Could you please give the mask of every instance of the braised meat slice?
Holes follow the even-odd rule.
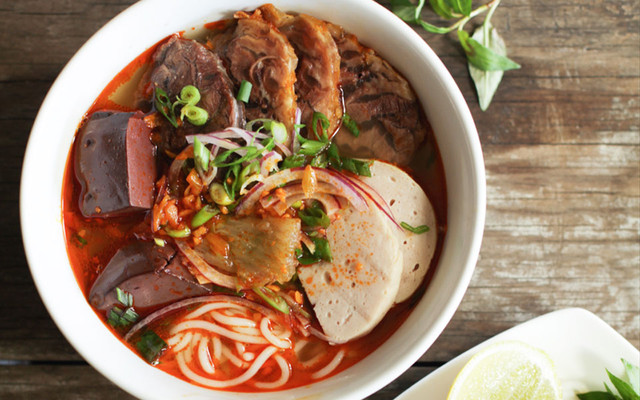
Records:
[[[92,114],[79,131],[75,151],[75,166],[76,176],[81,185],[79,207],[83,217],[107,217],[149,209],[153,204],[154,184],[156,177],[155,147],[150,140],[151,131],[144,122],[142,113],[102,111]]]
[[[199,128],[185,121],[175,130],[166,120],[160,123],[161,148],[170,150],[175,153],[186,145],[184,135],[199,132],[208,132],[223,129],[230,126],[240,126],[242,122],[242,110],[235,98],[235,89],[219,56],[210,51],[203,45],[195,41],[174,36],[158,48],[154,54],[152,65],[141,81],[138,91],[139,104],[144,98],[146,102],[152,99],[154,89],[158,87],[164,90],[172,101],[179,95],[182,88],[188,85],[192,85],[199,89],[201,96],[198,106],[203,108],[209,113],[209,119],[207,123]]]
[[[331,123],[328,129],[329,134],[334,133],[340,125],[343,112],[341,101],[340,82],[340,54],[325,22],[305,14],[293,15],[283,13],[271,4],[267,4],[260,7],[264,19],[276,26],[287,38],[292,45],[298,58],[298,64],[296,72],[297,80],[295,86],[297,96],[298,106],[302,113],[301,121],[308,127],[312,126],[313,112],[319,112],[325,115]]]
[[[341,58],[341,80],[346,112],[358,125],[361,134],[356,138],[343,126],[334,139],[343,154],[354,157],[374,158],[402,165],[408,164],[416,150],[422,142],[426,133],[427,123],[418,99],[407,81],[394,68],[371,49],[362,46],[354,35],[347,34],[339,26],[329,25],[330,31],[337,45]]]
[[[253,85],[249,101],[245,106],[245,115],[247,120],[262,118],[271,118],[284,123],[290,133],[293,132],[296,108],[296,97],[294,89],[296,78],[295,71],[298,61],[296,54],[286,37],[264,19],[259,11],[250,15],[244,12],[238,12],[234,15],[238,23],[229,25],[232,33],[228,30],[214,33],[208,42],[214,52],[220,54],[228,68],[229,74],[237,86],[245,79]]]

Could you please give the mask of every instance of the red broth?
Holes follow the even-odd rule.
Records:
[[[62,212],[67,251],[71,266],[81,290],[87,298],[93,282],[119,248],[135,240],[132,230],[150,217],[144,213],[112,218],[84,218],[79,209],[80,185],[76,178],[74,167],[74,146],[72,146],[67,161],[64,177],[62,199],[63,208]],[[326,359],[330,360],[339,350],[344,350],[345,358],[336,369],[322,379],[337,374],[363,359],[388,339],[406,319],[426,290],[433,275],[441,253],[447,224],[447,199],[443,165],[433,133],[429,129],[424,145],[420,151],[421,156],[408,169],[427,194],[432,203],[438,223],[437,232],[438,240],[430,268],[422,284],[408,300],[394,306],[372,332],[363,337],[341,345],[325,346]],[[149,65],[153,53],[163,40],[146,51],[126,66],[104,89],[87,112],[86,117],[97,111],[104,110],[133,111],[133,107],[116,98],[126,98]],[[277,390],[282,390],[306,385],[314,381],[310,372],[305,372],[295,366],[297,362],[290,349],[281,353],[292,367],[293,373],[288,382]],[[160,358],[157,367],[174,376],[189,381],[182,374],[176,363],[175,354],[168,350]],[[265,381],[276,380],[279,373],[276,365],[266,364],[258,376]],[[122,332],[109,326],[105,312],[95,311],[105,326],[127,346],[135,352],[135,347],[124,341]],[[249,383],[245,383],[225,390],[247,392],[262,391]],[[157,326],[159,336],[167,336],[162,327],[168,330],[166,322]],[[179,319],[181,311],[170,317]],[[155,310],[143,310],[147,313]]]

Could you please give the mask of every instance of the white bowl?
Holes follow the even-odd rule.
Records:
[[[65,247],[61,217],[62,182],[65,165],[74,134],[84,114],[103,89],[120,70],[146,49],[171,33],[229,17],[233,10],[255,8],[263,2],[252,0],[225,2],[206,0],[144,0],[130,7],[98,31],[74,56],[58,77],[45,99],[32,129],[23,165],[20,200],[23,241],[33,278],[45,305],[64,336],[91,365],[121,388],[140,398],[211,398],[213,392],[173,377],[147,364],[118,340],[105,326],[88,304],[80,290],[70,266]],[[329,0],[317,1],[281,0],[273,3],[284,10],[304,12],[341,25],[396,66],[412,84],[423,104],[437,140],[444,164],[448,194],[448,231],[438,267],[428,290],[408,319],[386,342],[363,361],[329,379],[293,390],[271,393],[256,393],[254,398],[267,399],[311,398],[316,399],[362,398],[384,387],[412,365],[430,346],[441,333],[457,308],[469,283],[479,252],[485,217],[485,174],[480,144],[470,112],[457,86],[440,60],[422,39],[409,27],[383,7],[369,0]],[[248,395],[228,392],[214,392],[218,399],[242,399]]]

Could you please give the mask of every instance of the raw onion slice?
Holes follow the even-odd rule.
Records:
[[[176,240],[176,244],[181,251],[198,271],[202,275],[213,283],[217,285],[232,289],[236,288],[238,281],[237,277],[233,275],[227,275],[218,270],[206,262],[196,251],[192,249],[186,241]]]
[[[264,193],[268,192],[278,187],[303,179],[304,169],[303,167],[289,169],[283,170],[268,177],[262,182],[254,186],[241,200],[235,210],[237,215],[245,215],[249,213]],[[368,207],[367,202],[358,189],[344,174],[327,169],[312,167],[319,183],[322,182],[332,185],[335,189],[333,195],[344,197],[359,211],[365,211]]]

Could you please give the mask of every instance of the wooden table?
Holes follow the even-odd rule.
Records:
[[[487,172],[487,219],[481,255],[471,283],[460,307],[441,336],[412,368],[370,399],[391,399],[450,359],[499,332],[537,316],[566,307],[583,307],[595,313],[628,339],[636,348],[640,347],[640,22],[640,3],[636,0],[504,0],[492,20],[506,39],[511,57],[522,65],[522,70],[508,72],[488,112],[480,112],[464,58],[454,36],[439,36],[420,31],[448,67],[463,92],[476,121],[483,148]],[[49,87],[66,62],[97,29],[134,1],[130,0],[19,0],[0,2],[0,202],[0,249],[2,253],[0,273],[0,399],[121,399],[129,396],[87,365],[61,335],[47,313],[35,289],[23,254],[19,226],[18,192],[22,157],[34,117]],[[423,11],[424,19],[436,21],[430,11]]]

